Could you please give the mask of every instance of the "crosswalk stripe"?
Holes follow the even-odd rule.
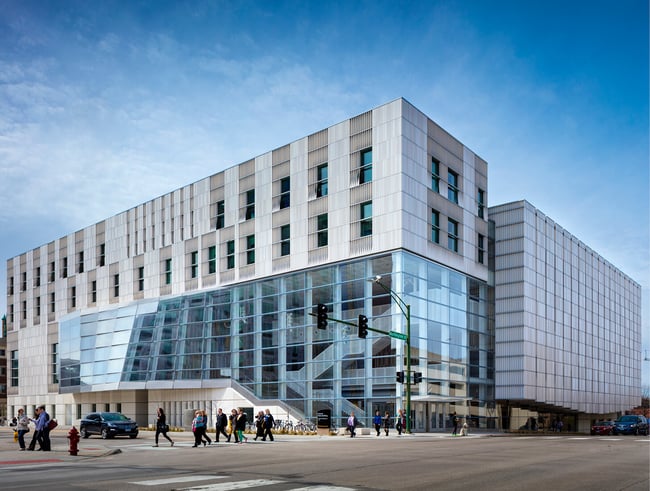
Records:
[[[229,491],[254,487],[273,485],[283,483],[286,481],[274,480],[259,479],[255,480],[251,480],[235,482],[221,483],[202,485],[185,488],[181,488],[175,491]]]
[[[183,483],[195,481],[202,481],[206,480],[219,479],[223,478],[223,476],[210,475],[192,475],[190,476],[183,476],[173,477],[162,479],[144,481],[132,482],[128,483],[131,484],[147,486],[153,486],[169,484],[176,483]]]
[[[317,486],[311,486],[292,489],[291,491],[354,491],[355,488],[340,487],[336,486],[331,486],[319,485]]]

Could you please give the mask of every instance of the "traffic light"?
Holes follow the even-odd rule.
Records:
[[[317,311],[317,329],[327,329],[328,318],[327,314],[328,310],[327,306],[323,304],[318,304],[316,309]]]
[[[403,371],[399,371],[397,372],[396,373],[396,381],[399,383],[404,383],[405,380]]]
[[[366,316],[362,314],[358,316],[358,337],[361,338],[366,338],[368,334],[368,320]]]
[[[422,373],[420,372],[415,372],[414,375],[414,382],[415,384],[423,382],[422,381]]]

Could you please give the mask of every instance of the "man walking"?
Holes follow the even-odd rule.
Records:
[[[222,408],[218,408],[216,419],[216,440],[215,438],[216,443],[219,443],[219,438],[221,433],[227,440],[229,437],[225,430],[228,424],[228,420],[227,416],[223,413]]]
[[[456,412],[454,412],[452,416],[452,420],[453,426],[452,436],[456,436],[458,432],[458,428],[459,420],[456,414]]]
[[[264,420],[263,424],[264,432],[262,439],[262,441],[266,441],[267,436],[271,442],[275,440],[272,433],[272,429],[274,425],[274,419],[269,410],[268,407],[265,411]]]
[[[38,441],[40,448],[36,450],[45,451],[51,451],[51,444],[49,434],[50,433],[49,426],[49,420],[50,418],[45,409],[45,405],[42,405],[37,408],[38,417],[35,424],[38,432]]]

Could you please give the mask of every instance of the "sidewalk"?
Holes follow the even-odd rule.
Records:
[[[14,430],[10,427],[0,427],[0,465],[28,463],[39,463],[70,461],[119,453],[119,449],[111,448],[103,445],[103,440],[96,438],[85,440],[81,439],[79,443],[79,451],[77,456],[69,455],[69,441],[66,436],[70,428],[57,428],[51,432],[51,452],[35,451],[20,451],[18,442],[14,442]],[[33,428],[25,437],[26,446],[29,446],[33,433]]]

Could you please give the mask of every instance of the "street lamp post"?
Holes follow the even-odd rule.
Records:
[[[410,331],[411,327],[410,316],[410,304],[406,304],[400,296],[391,289],[381,282],[381,276],[377,275],[374,279],[373,282],[381,286],[395,301],[406,319],[406,373],[405,381],[406,383],[406,430],[407,435],[411,433],[411,356]]]

